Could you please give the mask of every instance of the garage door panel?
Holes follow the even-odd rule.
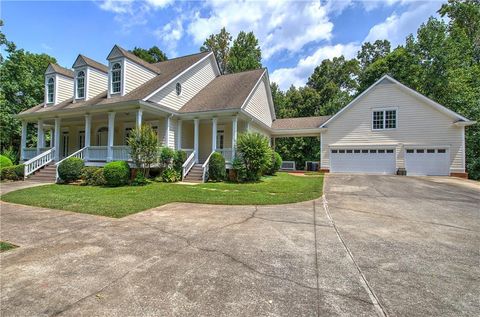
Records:
[[[368,149],[357,149],[352,148],[348,149],[332,149],[330,153],[331,167],[331,172],[346,173],[358,173],[381,174],[394,174],[396,171],[395,150],[391,149],[378,149],[374,148]]]
[[[416,176],[448,176],[450,167],[450,155],[447,148],[427,148],[416,148],[406,149],[405,154],[405,168],[407,172],[407,175]]]

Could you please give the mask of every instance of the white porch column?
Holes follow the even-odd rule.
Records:
[[[20,147],[21,147],[20,155],[20,159],[21,161],[24,160],[25,156],[24,150],[26,146],[27,132],[27,123],[26,121],[22,121],[21,139],[21,143]]]
[[[170,147],[170,136],[171,120],[171,116],[169,116],[166,118],[165,131],[165,146]]]
[[[142,111],[142,109],[138,109],[137,113],[136,114],[136,127],[137,129],[141,128],[142,124],[143,109]]]
[[[212,151],[216,151],[217,147],[217,118],[212,118]]]
[[[115,112],[109,112],[108,115],[108,134],[107,153],[107,161],[113,161],[113,152],[114,134],[114,132]]]
[[[182,149],[182,120],[178,120],[177,123],[177,149],[180,150]]]
[[[198,163],[199,161],[199,119],[194,119],[194,146],[195,158],[195,162]]]
[[[45,146],[44,141],[44,136],[43,121],[41,120],[39,120],[37,124],[37,154],[40,154],[41,152],[41,148],[43,148]]]
[[[236,151],[237,137],[237,130],[238,118],[236,115],[232,120],[232,159],[235,158]]]
[[[61,135],[60,137],[61,131],[61,119],[59,118],[55,118],[54,138],[55,157],[55,161],[59,161],[60,159],[60,145]]]
[[[88,161],[89,152],[88,148],[90,147],[91,139],[91,115],[87,115],[89,114],[85,115],[85,120],[84,139],[85,137],[84,145],[87,149],[84,154],[84,157],[85,161]]]

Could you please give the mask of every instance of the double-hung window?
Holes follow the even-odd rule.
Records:
[[[53,103],[54,101],[54,80],[53,78],[49,78],[47,84],[47,103]]]
[[[374,110],[372,116],[372,129],[374,130],[395,129],[397,126],[397,110],[393,109],[387,109],[385,110]]]
[[[112,66],[111,77],[111,86],[112,84],[111,92],[114,93],[120,93],[121,91],[121,67],[120,63],[116,63]]]
[[[84,71],[80,71],[77,75],[77,98],[80,99],[84,98],[85,96],[85,75]]]

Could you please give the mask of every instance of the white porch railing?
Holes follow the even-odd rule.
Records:
[[[130,148],[129,146],[112,146],[112,150],[113,158],[111,158],[115,161],[131,161]]]
[[[182,181],[188,173],[195,164],[195,151],[192,151],[191,153],[183,164],[182,167]]]
[[[24,154],[22,155],[25,156],[21,159],[28,160],[29,160],[37,156],[37,149],[35,148],[24,148],[23,151]]]
[[[89,146],[86,151],[86,156],[85,156],[88,161],[105,161],[107,160],[108,148],[107,146]]]
[[[24,177],[26,177],[31,174],[35,172],[37,170],[45,166],[54,160],[55,154],[55,148],[51,148],[51,149],[40,154],[32,158],[24,163],[25,167],[24,168]]]
[[[61,163],[65,160],[69,158],[75,157],[77,158],[84,159],[87,147],[85,147],[81,149],[64,158],[56,163],[55,162],[56,172],[56,179],[57,183],[59,181],[59,177],[58,168]]]
[[[233,152],[232,148],[225,148],[221,149],[217,148],[216,151],[216,152],[221,153],[227,163],[231,163],[233,160]]]
[[[208,174],[209,166],[209,162],[212,155],[216,151],[212,151],[202,166],[202,172],[203,170],[202,177],[202,181],[205,183],[208,179],[209,175]]]

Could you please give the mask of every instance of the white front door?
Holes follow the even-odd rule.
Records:
[[[427,147],[423,148],[406,148],[405,153],[405,168],[407,172],[407,175],[416,176],[424,175],[439,176],[448,176],[450,168],[450,157],[448,148],[440,148]]]
[[[395,174],[396,168],[395,149],[377,148],[372,147],[367,149],[352,148],[336,149],[330,149],[330,171],[340,173],[356,173],[379,174]]]

